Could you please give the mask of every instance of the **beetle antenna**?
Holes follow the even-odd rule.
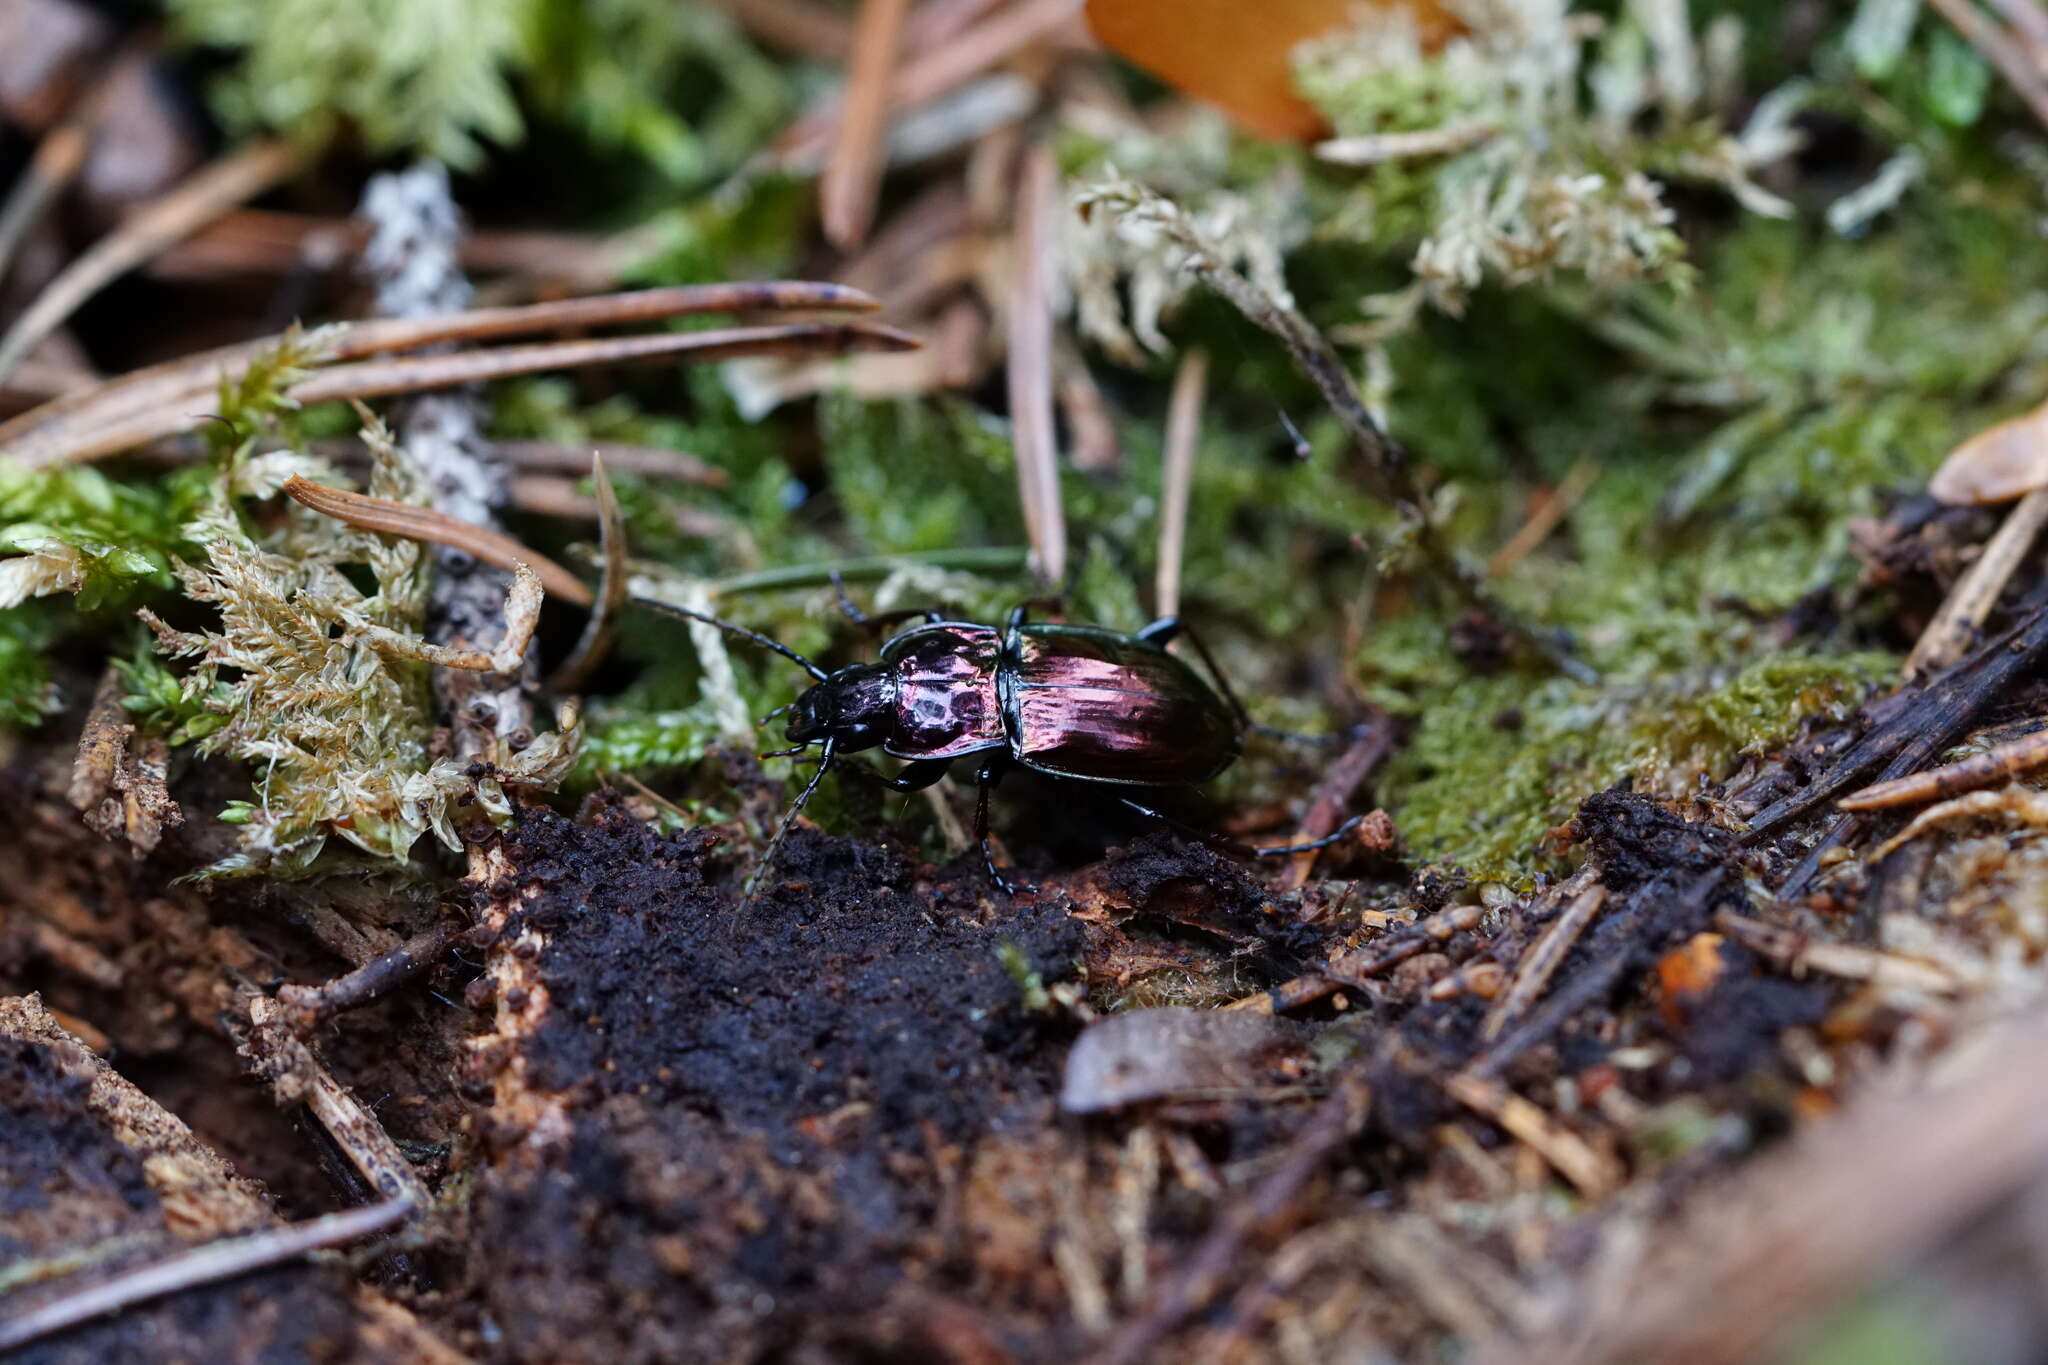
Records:
[[[823,681],[829,676],[823,669],[792,649],[764,635],[704,613],[668,602],[636,595],[630,600],[636,604],[658,612],[708,624],[734,635],[747,639],[788,659],[800,666],[816,680]]]
[[[829,737],[824,741],[820,764],[782,820],[743,889],[739,908],[743,911],[751,902],[757,887],[771,867],[779,849],[795,820],[816,790],[825,774],[831,767],[836,752],[836,738]]]

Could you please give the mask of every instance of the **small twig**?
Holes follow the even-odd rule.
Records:
[[[378,1121],[325,1067],[291,1028],[288,1008],[254,988],[243,988],[246,1014],[251,1026],[241,1040],[241,1049],[254,1067],[269,1082],[280,1105],[303,1102],[374,1190],[383,1196],[400,1199],[423,1208],[430,1200],[423,1181]]]
[[[107,62],[91,88],[74,101],[64,120],[42,138],[26,170],[21,174],[0,213],[0,280],[4,280],[17,247],[46,208],[58,198],[83,166],[88,156],[107,93],[117,75],[123,72],[130,54],[122,54]],[[130,39],[130,50],[140,50],[140,40]]]
[[[400,1197],[295,1224],[212,1241],[123,1272],[97,1284],[82,1288],[18,1317],[0,1323],[0,1351],[11,1350],[105,1315],[174,1293],[219,1282],[382,1232],[403,1222],[414,1211],[413,1201]]]
[[[288,142],[265,141],[250,146],[196,173],[124,221],[122,225],[83,253],[47,285],[0,340],[0,384],[26,355],[105,285],[226,210],[264,192],[289,175],[299,165],[299,154]]]
[[[443,918],[405,942],[356,969],[315,987],[286,984],[277,989],[278,1000],[291,1013],[293,1026],[299,1033],[308,1033],[323,1020],[381,998],[433,966],[466,929],[460,921]]]
[[[1500,131],[1493,123],[1477,122],[1428,129],[1328,139],[1317,144],[1313,150],[1317,159],[1331,164],[1352,167],[1372,167],[1394,161],[1450,155],[1468,150],[1494,137]]]
[[[1951,590],[1935,616],[1923,632],[1904,666],[1903,681],[1911,683],[1950,666],[1968,652],[1998,599],[2048,521],[2048,487],[2031,491],[2012,508],[2002,525]]]
[[[1839,809],[1857,811],[1895,807],[1948,797],[1980,789],[2048,763],[2048,726],[1956,762],[1889,781],[1874,784],[1839,800]]]
[[[1517,963],[1513,981],[1488,1014],[1482,1026],[1481,1037],[1490,1043],[1539,999],[1554,974],[1570,954],[1583,930],[1590,924],[1607,898],[1607,889],[1595,883],[1574,898],[1563,912]]]
[[[1279,1014],[1324,999],[1347,985],[1356,986],[1480,923],[1483,912],[1478,905],[1455,905],[1388,934],[1370,946],[1335,955],[1322,969],[1304,974],[1266,991],[1231,1002],[1226,1008]]]
[[[1186,353],[1176,375],[1168,407],[1161,476],[1162,488],[1155,589],[1155,614],[1164,617],[1178,614],[1189,499],[1208,369],[1207,353],[1197,346]]]
[[[1450,1076],[1443,1082],[1446,1093],[1532,1148],[1588,1198],[1599,1199],[1621,1186],[1625,1174],[1617,1160],[1598,1151],[1553,1118],[1549,1113],[1499,1082],[1467,1072]]]
[[[1080,16],[1084,0],[1019,0],[897,67],[890,87],[889,106],[892,113],[917,108],[961,86]],[[836,100],[801,121],[782,138],[777,157],[786,164],[813,164],[833,138],[844,107]]]
[[[1715,924],[1725,935],[1797,976],[1809,970],[1848,980],[1866,981],[1878,986],[1925,995],[1947,996],[1957,994],[1963,985],[1953,972],[1935,963],[1860,946],[1817,939],[1804,932],[1724,911],[1715,916]]]
[[[1087,1365],[1126,1365],[1152,1358],[1160,1344],[1193,1314],[1201,1310],[1220,1290],[1243,1245],[1259,1226],[1282,1212],[1321,1165],[1363,1123],[1372,1098],[1369,1089],[1343,1080],[1289,1143],[1280,1163],[1245,1196],[1226,1207],[1199,1247],[1165,1283],[1142,1315],[1126,1323],[1101,1349],[1087,1358]]]
[[[1512,538],[1497,551],[1488,564],[1487,577],[1495,579],[1501,578],[1549,537],[1597,479],[1600,469],[1599,462],[1583,457],[1571,467],[1557,487],[1538,500],[1523,525]]]
[[[820,184],[821,225],[826,239],[843,252],[858,247],[871,227],[881,175],[883,140],[887,125],[889,90],[898,55],[909,0],[862,0],[853,35],[853,44],[841,114]]]
[[[843,59],[853,42],[853,27],[840,13],[809,0],[713,0],[717,7],[727,11],[748,33],[768,45],[802,57],[835,62]]]
[[[1054,218],[1058,210],[1058,170],[1049,147],[1036,141],[1026,148],[1019,172],[1017,221],[1012,258],[1012,288],[1008,318],[1008,382],[1010,413],[1022,508],[1034,555],[1033,569],[1042,584],[1057,590],[1065,578],[1066,534],[1059,482],[1054,407],[1053,358]]]
[[[604,660],[616,638],[620,616],[627,599],[630,574],[627,569],[628,548],[624,517],[600,456],[593,456],[591,471],[600,512],[603,570],[596,604],[573,651],[548,682],[549,690],[561,695],[580,691]]]
[[[591,606],[595,600],[590,589],[565,568],[503,534],[429,509],[332,488],[293,474],[280,491],[309,508],[353,526],[464,551],[479,560],[509,572],[523,565],[530,569],[547,592],[578,606]]]

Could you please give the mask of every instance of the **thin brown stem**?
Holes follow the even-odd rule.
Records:
[[[187,1249],[69,1293],[58,1299],[0,1324],[0,1351],[9,1351],[109,1314],[178,1292],[218,1282],[380,1233],[404,1221],[416,1207],[410,1199],[396,1198],[291,1225],[217,1240]]]
[[[1054,421],[1053,342],[1054,215],[1058,212],[1057,167],[1049,148],[1037,142],[1026,149],[1019,172],[1018,221],[1012,258],[1012,287],[1008,320],[1008,391],[1021,503],[1034,558],[1033,567],[1041,583],[1055,589],[1064,581],[1067,548]]]
[[[1187,518],[1195,455],[1200,436],[1201,412],[1206,387],[1208,364],[1206,352],[1198,347],[1188,351],[1179,367],[1170,396],[1164,441],[1161,506],[1155,586],[1155,613],[1161,617],[1178,614]]]
[[[593,456],[592,479],[600,512],[603,571],[596,605],[575,648],[548,683],[550,690],[560,695],[581,691],[609,652],[628,596],[627,543],[624,517],[601,457]]]
[[[854,42],[842,110],[820,186],[822,227],[827,240],[843,251],[858,247],[871,227],[881,177],[890,85],[896,65],[909,0],[863,0],[854,30]]]
[[[203,169],[145,207],[71,263],[34,300],[0,341],[0,383],[5,379],[28,353],[104,286],[221,213],[273,187],[299,166],[299,154],[288,142],[268,141],[251,145]]]

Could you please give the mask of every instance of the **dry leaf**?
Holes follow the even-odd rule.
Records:
[[[1938,499],[1949,504],[1993,504],[2012,500],[2048,484],[2048,403],[2031,411],[1978,433],[1953,450],[1930,481],[1929,490]]]
[[[1329,33],[1351,20],[1359,0],[1276,0],[1250,5],[1238,0],[1089,0],[1086,13],[1097,38],[1113,51],[1187,93],[1221,106],[1249,129],[1275,139],[1308,140],[1328,132],[1324,119],[1295,93],[1292,75],[1292,52],[1301,42]],[[1435,48],[1462,28],[1437,0],[1409,0],[1418,32],[1427,48]]]

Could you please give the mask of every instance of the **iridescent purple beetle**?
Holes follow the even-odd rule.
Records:
[[[1217,775],[1236,759],[1252,722],[1204,644],[1175,617],[1161,618],[1132,635],[1092,626],[1028,621],[1027,606],[1016,607],[1003,627],[946,620],[937,612],[907,613],[926,620],[887,639],[876,662],[827,671],[778,642],[716,618],[667,603],[637,599],[652,609],[717,626],[788,657],[818,680],[789,707],[787,756],[820,746],[819,765],[786,816],[747,889],[765,873],[783,836],[839,756],[875,748],[905,763],[894,776],[877,775],[891,789],[910,793],[933,785],[959,760],[973,759],[977,798],[975,831],[989,875],[1006,895],[1017,889],[995,863],[989,840],[989,792],[1013,764],[1059,779],[1125,788],[1193,787]],[[1364,817],[1354,817],[1323,839],[1257,849],[1203,834],[1126,795],[1124,806],[1243,856],[1279,856],[1323,848],[1343,838]],[[1166,649],[1178,637],[1195,649],[1207,677]],[[841,594],[841,605],[858,624],[881,625],[859,613]]]

